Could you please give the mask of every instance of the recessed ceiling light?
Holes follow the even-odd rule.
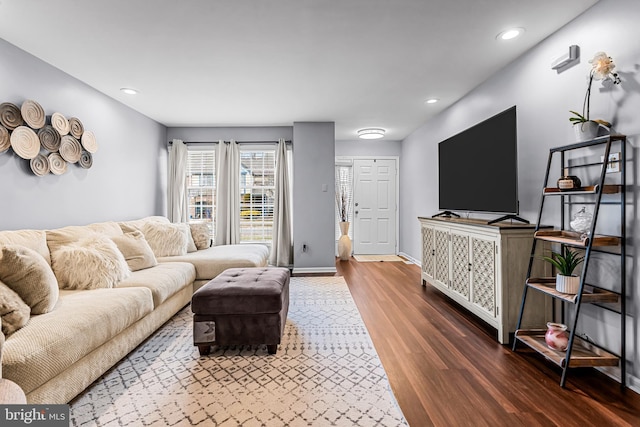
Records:
[[[430,98],[425,101],[425,104],[433,104],[438,102],[440,100],[437,98]]]
[[[496,36],[497,39],[504,40],[510,40],[515,38],[519,36],[524,32],[524,28],[513,28],[503,31]]]
[[[139,93],[136,89],[130,88],[122,88],[119,90],[126,94],[131,95],[135,95]]]
[[[359,138],[364,139],[379,139],[384,137],[386,131],[384,129],[378,128],[365,128],[357,131]]]

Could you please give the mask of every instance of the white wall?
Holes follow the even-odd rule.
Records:
[[[293,126],[273,126],[271,127],[171,127],[167,129],[167,141],[178,139],[188,142],[218,142],[219,140],[228,141],[232,139],[239,141],[249,142],[253,141],[268,142],[276,142],[281,138],[290,141],[293,136]]]
[[[573,130],[568,121],[570,110],[581,110],[590,66],[587,61],[600,50],[613,57],[623,83],[609,91],[602,91],[598,82],[593,85],[591,101],[591,117],[610,120],[618,132],[626,134],[634,151],[628,154],[632,159],[628,180],[640,174],[640,166],[635,160],[640,139],[640,43],[640,2],[636,0],[602,0],[592,8],[490,78],[452,106],[419,128],[403,141],[400,172],[401,182],[401,251],[420,259],[420,236],[418,216],[429,216],[438,212],[437,143],[513,105],[517,105],[518,123],[518,155],[520,215],[535,222],[540,200],[540,194],[549,148],[574,142]],[[627,262],[630,315],[627,324],[628,367],[636,382],[640,377],[640,357],[637,350],[640,346],[640,291],[640,281],[637,272],[640,255],[636,255]],[[581,314],[586,323],[592,324],[590,336],[607,341],[615,340],[619,321],[613,315],[586,309]],[[580,45],[581,59],[579,64],[559,74],[549,68],[553,58],[567,51],[571,44]],[[628,251],[640,243],[637,225],[639,215],[636,196],[628,215],[627,232],[630,236]]]
[[[376,156],[400,156],[402,149],[402,141],[387,140],[381,139],[383,140],[354,140],[336,141],[335,148],[335,156],[355,157]]]
[[[47,228],[109,220],[123,220],[164,213],[166,202],[166,128],[27,53],[0,39],[0,102],[10,102],[20,106],[24,100],[31,99],[40,103],[48,116],[57,111],[68,117],[78,117],[86,129],[95,133],[99,149],[94,155],[93,166],[84,170],[77,165],[69,165],[67,173],[61,176],[49,175],[38,177],[31,172],[28,161],[19,157],[11,150],[0,154],[0,229]]]

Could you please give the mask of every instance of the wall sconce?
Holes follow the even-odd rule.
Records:
[[[558,70],[566,66],[579,58],[579,46],[575,45],[571,45],[568,52],[556,58],[552,61],[551,68],[554,70]]]

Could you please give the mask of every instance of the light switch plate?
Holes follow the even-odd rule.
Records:
[[[609,156],[609,161],[607,165],[606,172],[607,173],[613,173],[620,172],[620,162],[621,154],[622,153],[619,152],[615,153],[611,153]],[[601,156],[601,161],[604,161],[604,156]]]

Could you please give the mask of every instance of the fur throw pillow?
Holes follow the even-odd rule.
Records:
[[[22,300],[18,294],[2,282],[0,282],[0,306],[1,328],[4,335],[7,336],[24,326],[29,321],[31,308]]]
[[[193,223],[189,224],[192,237],[194,241],[195,245],[198,250],[209,248],[211,245],[211,239],[210,230],[208,224],[204,223]]]
[[[59,294],[58,283],[52,269],[42,255],[31,249],[17,245],[6,245],[1,249],[0,270],[0,280],[20,296],[23,301],[31,308],[31,314],[43,314],[52,310],[57,302]]]
[[[116,244],[118,248],[123,255],[131,271],[136,271],[152,267],[157,265],[157,261],[151,248],[141,231],[133,231],[135,232],[126,233],[121,236],[115,236],[111,238]]]
[[[187,254],[187,235],[184,231],[183,224],[162,223],[154,222],[148,222],[143,225],[142,230],[145,238],[152,249],[155,256],[160,257],[183,255]]]
[[[125,259],[114,242],[106,236],[94,235],[62,246],[52,253],[52,266],[61,288],[66,289],[84,289],[111,288],[121,281],[130,276],[130,271]]]

